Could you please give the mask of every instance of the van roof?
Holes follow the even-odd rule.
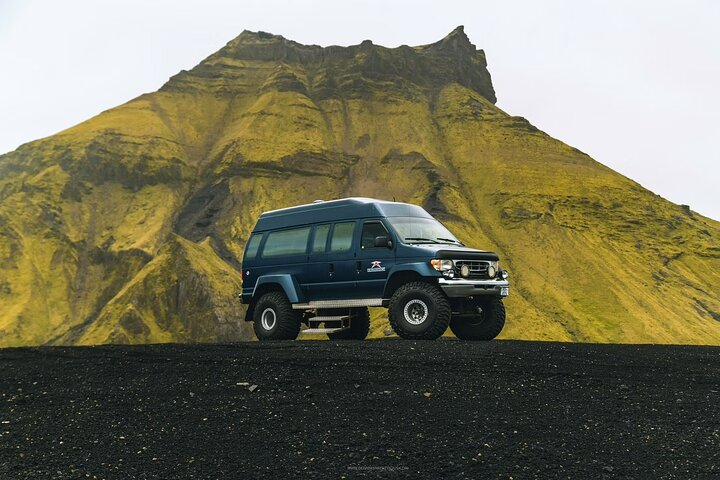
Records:
[[[352,197],[328,201],[323,201],[270,211],[262,213],[253,231],[257,232],[315,223],[330,222],[363,218],[400,216],[413,217],[434,218],[420,206],[404,203],[387,201],[369,198]]]

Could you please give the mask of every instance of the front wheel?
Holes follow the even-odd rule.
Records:
[[[402,338],[418,340],[434,340],[441,336],[447,329],[451,314],[450,304],[441,290],[436,286],[422,282],[413,282],[401,286],[391,297],[388,309],[389,322],[394,331]]]
[[[255,333],[258,339],[262,341],[267,340],[292,340],[296,339],[300,331],[301,313],[292,309],[292,305],[284,294],[280,292],[269,292],[261,297],[255,306],[253,318],[253,324]]]
[[[450,322],[450,329],[457,338],[462,340],[479,341],[486,341],[494,339],[502,330],[504,326],[506,314],[504,305],[501,298],[488,298],[478,302],[481,312],[471,316],[463,316],[453,317]]]

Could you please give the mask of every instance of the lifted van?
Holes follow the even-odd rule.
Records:
[[[419,206],[364,198],[332,200],[267,212],[261,215],[246,245],[242,265],[243,284],[241,301],[249,306],[245,320],[254,322],[254,330],[259,340],[284,340],[297,338],[303,324],[307,326],[303,333],[326,333],[330,339],[364,339],[369,332],[370,318],[368,307],[387,307],[390,325],[400,337],[410,339],[437,339],[449,328],[459,338],[465,340],[491,340],[499,334],[505,323],[503,299],[509,292],[508,274],[499,268],[497,254],[466,247],[445,227]]]

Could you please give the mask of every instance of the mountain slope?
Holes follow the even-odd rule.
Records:
[[[514,289],[507,302],[509,319],[504,337],[611,342],[720,343],[720,224],[661,198],[529,124],[498,109],[483,52],[474,48],[460,26],[438,43],[389,49],[367,42],[349,47],[306,46],[266,33],[245,32],[190,71],[179,73],[157,92],[142,96],[54,136],[31,143],[0,157],[0,345],[75,343],[232,340],[251,335],[239,309],[231,307],[226,298],[239,281],[232,267],[238,267],[245,240],[260,212],[309,201],[359,195],[421,203],[469,245],[496,250],[510,271]],[[186,316],[157,303],[169,302],[179,277],[203,278],[202,306]],[[123,312],[131,312],[133,328],[122,327]],[[195,302],[195,297],[175,299],[178,306]],[[158,293],[147,292],[149,277]],[[204,325],[190,328],[201,316]]]

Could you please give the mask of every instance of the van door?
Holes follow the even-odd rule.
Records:
[[[381,219],[363,220],[357,250],[357,288],[359,298],[382,298],[389,271],[395,262],[395,240]],[[392,248],[375,246],[375,239],[379,236],[387,236],[393,243]]]
[[[334,223],[332,227],[328,224],[319,225],[315,226],[315,235],[311,249],[309,266],[311,281],[309,286],[310,300],[326,300],[358,298],[355,289],[357,272],[356,271],[356,250],[358,221],[347,221]],[[323,238],[326,238],[324,251],[322,251]]]

